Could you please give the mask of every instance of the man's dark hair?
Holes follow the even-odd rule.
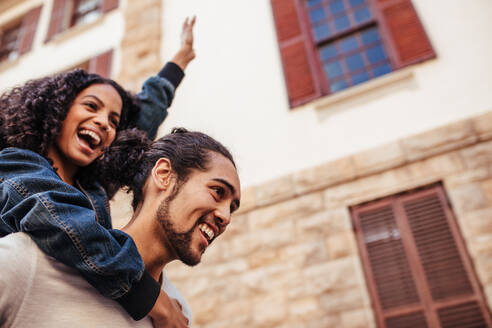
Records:
[[[126,135],[117,139],[105,156],[102,164],[101,179],[108,181],[105,185],[113,183],[112,190],[127,186],[133,192],[134,196],[132,204],[134,210],[142,200],[143,187],[155,163],[161,158],[167,158],[171,163],[172,168],[177,174],[178,184],[186,181],[191,171],[195,169],[203,171],[207,170],[212,153],[219,153],[231,161],[235,167],[234,159],[226,147],[211,137],[201,132],[189,131],[183,128],[174,128],[171,133],[151,143],[142,132],[134,130],[130,139]]]
[[[118,131],[128,128],[130,122],[134,122],[139,111],[135,97],[125,90],[113,80],[104,78],[96,74],[90,74],[79,68],[68,72],[29,81],[21,86],[15,87],[0,96],[0,149],[7,147],[17,147],[32,150],[46,157],[49,148],[55,141],[61,130],[61,126],[70,108],[78,94],[83,90],[93,84],[107,84],[113,86],[119,94],[122,100],[122,112]]]

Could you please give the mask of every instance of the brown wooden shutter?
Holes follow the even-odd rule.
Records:
[[[386,32],[390,39],[390,44],[386,44],[394,55],[392,56],[396,66],[395,68],[400,68],[432,58],[436,56],[429,39],[410,0],[373,0],[372,2],[376,10],[380,12],[380,17],[383,17],[380,21],[381,29]]]
[[[370,294],[373,302],[379,326],[388,328],[417,327],[492,327],[492,321],[482,292],[453,215],[441,186],[437,185],[417,192],[388,198],[352,208],[352,213],[359,247]]]
[[[109,79],[111,76],[112,58],[113,50],[110,50],[106,52],[91,59],[89,63],[89,72],[92,73],[98,74]]]
[[[117,0],[102,0],[102,12],[105,13],[117,8],[119,4],[119,1]]]
[[[19,52],[21,55],[31,50],[39,18],[41,12],[42,6],[39,6],[29,11],[23,18],[21,28],[19,43]]]
[[[64,16],[66,11],[67,0],[54,0],[51,14],[50,21],[46,38],[46,42],[50,40],[57,34],[63,31],[64,27],[63,24],[64,20]]]
[[[304,103],[321,96],[320,86],[314,73],[313,64],[314,60],[312,46],[308,33],[301,23],[300,15],[302,15],[298,0],[271,0],[282,62],[289,100],[291,107]]]

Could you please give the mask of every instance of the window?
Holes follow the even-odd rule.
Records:
[[[481,290],[452,212],[449,206],[442,186],[436,185],[419,191],[398,195],[352,208],[352,215],[365,275],[379,327],[393,328],[428,327],[492,327],[492,322]]]
[[[94,21],[103,14],[118,7],[118,0],[54,0],[50,20],[46,41],[51,40],[56,35],[76,25],[86,24]]]
[[[101,4],[101,0],[75,0],[73,13],[71,19],[71,26],[83,23],[89,23],[97,19],[101,14],[100,6]]]
[[[435,57],[434,52],[412,5],[409,0],[271,0],[277,30],[277,34],[291,108],[319,97],[331,94],[418,62]]]
[[[21,28],[21,22],[20,22],[9,28],[2,31],[0,42],[0,61],[17,59],[18,55],[18,48],[17,46]]]
[[[0,27],[0,62],[10,60],[14,60],[31,49],[39,17],[41,10],[40,6],[29,11],[22,18],[4,26]]]
[[[88,72],[98,74],[106,78],[111,78],[112,54],[114,51],[110,50],[97,56],[93,57],[88,60],[79,63],[65,70],[65,71],[69,71],[73,69],[79,68],[83,69]]]

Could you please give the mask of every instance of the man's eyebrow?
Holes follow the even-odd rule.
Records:
[[[235,192],[235,189],[230,183],[223,179],[219,178],[213,178],[215,179],[211,179],[213,180],[221,183],[225,185],[230,191],[234,196]]]
[[[225,185],[230,191],[232,195],[234,195],[236,191],[235,189],[230,183],[223,179],[219,178],[215,178],[211,180],[213,180],[221,183]],[[237,199],[236,198],[233,202],[235,206],[235,207],[232,212],[239,208],[240,204],[240,201]]]

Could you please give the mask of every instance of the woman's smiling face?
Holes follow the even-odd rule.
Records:
[[[63,172],[76,172],[78,168],[89,165],[113,142],[120,119],[122,108],[122,100],[116,89],[112,86],[108,84],[93,84],[80,92],[75,99],[68,112],[67,116],[63,122],[60,134],[57,138],[54,145],[49,148],[48,153],[49,158],[53,160],[54,166]]]

